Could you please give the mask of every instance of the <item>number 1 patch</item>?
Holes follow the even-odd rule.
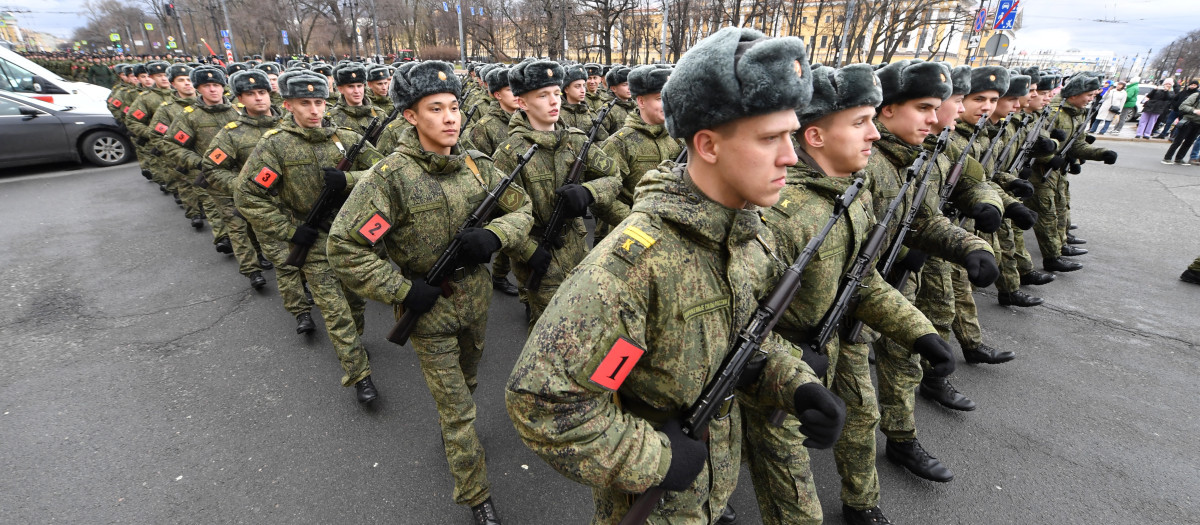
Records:
[[[380,238],[389,231],[391,226],[389,221],[381,213],[376,212],[356,231],[373,246],[378,242]]]
[[[214,148],[212,152],[207,157],[214,162],[218,166],[229,156],[219,148]]]
[[[165,123],[159,122],[155,124],[154,130],[161,135],[165,133],[168,129],[168,127]]]
[[[618,338],[590,377],[591,381],[605,388],[615,391],[619,388],[644,353],[644,350],[631,341],[622,336]]]

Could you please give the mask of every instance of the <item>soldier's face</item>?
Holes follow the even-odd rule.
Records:
[[[983,115],[993,113],[999,100],[999,92],[992,90],[969,94],[964,100],[965,111],[962,117],[965,122],[973,126],[977,124],[978,121]]]
[[[912,145],[920,145],[938,122],[937,111],[944,102],[938,97],[925,97],[885,106],[881,110],[879,120],[885,127],[903,141]]]
[[[881,136],[873,122],[875,111],[874,107],[863,106],[839,111],[822,118],[802,131],[806,149],[830,177],[846,177],[866,167],[873,145]]]
[[[536,130],[546,131],[551,130],[559,118],[559,109],[561,102],[561,89],[557,86],[547,86],[542,88],[528,92],[518,97],[518,103],[520,108],[525,111],[530,122]]]
[[[1019,97],[1003,97],[998,100],[995,109],[989,117],[992,122],[996,122],[1009,115],[1016,109],[1019,103]]]
[[[144,87],[149,88],[155,86],[155,81],[147,74],[142,73],[137,75],[138,82]]]
[[[150,76],[153,82],[154,87],[162,89],[170,88],[171,85],[166,73],[158,73]]]
[[[362,105],[365,88],[364,84],[360,83],[354,83],[338,86],[337,88],[349,106],[357,106]]]
[[[294,121],[300,126],[304,128],[315,128],[320,127],[325,113],[326,101],[322,98],[293,98],[284,100],[284,107],[293,114]]]
[[[1024,107],[1031,111],[1039,111],[1043,109],[1045,104],[1045,100],[1043,97],[1041,92],[1035,89],[1031,88],[1030,96]]]
[[[385,79],[372,81],[369,84],[371,90],[375,96],[383,96],[387,95],[387,89],[390,81],[390,77]]]
[[[965,110],[963,104],[964,95],[952,95],[948,100],[944,101],[937,111],[938,123],[930,130],[939,134],[944,128],[955,129],[955,121]]]
[[[188,76],[179,76],[174,79],[171,86],[182,96],[187,97],[191,97],[195,95],[196,91]]]
[[[799,126],[794,110],[787,109],[753,117],[744,118],[719,126],[717,130],[703,129],[693,136],[693,147],[689,148],[689,160],[695,165],[688,168],[698,187],[710,198],[730,208],[741,209],[748,203],[767,208],[777,202],[786,179],[786,168],[798,162],[790,136]]]
[[[586,97],[587,89],[585,80],[576,80],[569,84],[564,90],[564,94],[566,99],[566,103],[576,104],[581,102]]]
[[[592,75],[587,78],[586,82],[586,86],[587,92],[592,93],[596,92],[600,85],[601,81],[601,77],[597,75]]]
[[[611,87],[612,92],[623,100],[628,100],[631,96],[628,82],[620,84]]]
[[[451,93],[440,93],[424,97],[410,108],[404,111],[404,118],[414,125],[418,133],[418,137],[425,150],[441,154],[449,154],[450,148],[458,142],[461,117],[457,98]]]
[[[270,92],[264,89],[254,89],[238,95],[239,102],[244,105],[249,115],[254,116],[260,116],[267,115],[270,111]]]
[[[1082,93],[1071,97],[1065,98],[1066,102],[1078,108],[1083,108],[1094,100],[1096,91]]]
[[[512,92],[510,86],[506,86],[498,91],[492,93],[493,97],[497,100],[503,110],[508,113],[514,112],[519,108],[516,96]]]
[[[224,85],[213,82],[209,82],[201,85],[196,88],[202,99],[206,104],[213,105],[222,102],[224,94]]]
[[[271,88],[271,92],[279,92],[278,83],[278,75],[272,74],[266,74]]]
[[[638,96],[636,100],[642,120],[651,125],[659,125],[665,123],[665,116],[662,101],[661,93],[650,94]]]

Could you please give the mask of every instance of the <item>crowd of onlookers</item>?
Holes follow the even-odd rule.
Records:
[[[1163,160],[1164,164],[1188,164],[1200,166],[1200,141],[1195,140],[1200,133],[1200,98],[1196,96],[1200,82],[1193,80],[1184,84],[1177,84],[1174,79],[1166,79],[1145,95],[1139,107],[1140,78],[1135,77],[1127,81],[1107,81],[1103,87],[1097,103],[1099,107],[1089,131],[1093,133],[1118,135],[1126,124],[1137,118],[1134,139],[1149,139],[1154,138],[1171,140],[1171,145]],[[1186,159],[1190,149],[1190,160]]]

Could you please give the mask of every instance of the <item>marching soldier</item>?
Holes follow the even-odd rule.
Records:
[[[193,227],[199,229],[203,227],[203,211],[192,184],[192,180],[181,175],[172,159],[162,156],[169,148],[164,135],[168,130],[172,122],[182,114],[185,108],[195,103],[195,90],[190,78],[192,68],[182,64],[175,64],[168,68],[168,78],[174,91],[172,98],[163,102],[154,113],[150,127],[152,137],[150,154],[155,157],[159,157],[164,166],[162,171],[167,181],[167,187],[175,197],[177,203],[183,206],[186,218],[190,220]]]
[[[497,148],[507,140],[510,130],[509,122],[512,116],[518,109],[517,98],[509,85],[509,69],[503,66],[488,69],[486,76],[488,93],[497,103],[487,108],[486,113],[479,117],[476,123],[469,131],[466,137],[467,147],[490,154],[495,152]]]
[[[264,72],[270,83],[270,98],[272,107],[278,112],[281,113],[283,99],[278,90],[278,77],[282,72],[279,64],[272,62],[266,62],[255,67],[255,68]],[[232,92],[232,84],[230,94],[235,100],[238,96]],[[233,75],[237,73],[232,71],[230,75],[231,80]]]
[[[366,70],[362,65],[355,63],[351,63],[338,67],[335,71],[337,89],[341,96],[338,104],[328,110],[327,117],[334,126],[349,129],[360,135],[364,133],[372,118],[384,118],[386,114],[380,114],[379,110],[366,99],[366,84],[367,74]]]
[[[154,112],[166,101],[170,100],[173,94],[167,75],[168,62],[156,61],[139,67],[135,72],[145,89],[130,105],[125,115],[125,123],[131,137],[134,140],[143,175],[157,182],[164,193],[170,193],[166,186],[168,180],[164,173],[166,167],[160,158],[151,154],[151,142],[154,138],[149,126]]]
[[[603,81],[602,70],[602,66],[595,63],[588,63],[583,66],[587,74],[586,83],[587,90],[586,101],[593,112],[597,112],[606,103],[608,99],[604,94],[604,90],[600,89]]]
[[[397,118],[386,124],[381,132],[377,143],[376,148],[381,154],[393,152],[400,142],[400,138],[405,131],[413,128],[413,125],[403,118]],[[396,76],[405,74],[410,68],[415,66],[418,62],[407,62],[398,67],[392,78]],[[389,88],[387,89],[391,89],[390,84],[394,81],[389,81]]]
[[[605,79],[615,100],[614,105],[607,115],[603,125],[610,135],[615,134],[625,123],[626,116],[637,111],[637,104],[632,98],[628,79],[631,69],[623,66],[616,66],[606,75]]]
[[[587,103],[586,72],[581,66],[575,65],[565,67],[566,75],[564,81],[563,100],[560,114],[560,118],[566,126],[575,128],[585,132],[589,132],[596,114]],[[602,127],[597,130],[595,139],[597,143],[602,143],[610,134]],[[650,168],[658,166],[656,164]]]
[[[393,107],[393,103],[388,94],[388,89],[392,74],[391,67],[380,65],[371,67],[367,73],[367,85],[370,91],[369,96],[370,104],[378,109],[385,115],[391,114]]]

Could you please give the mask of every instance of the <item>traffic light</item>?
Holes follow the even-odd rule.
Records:
[[[173,3],[164,3],[164,9],[166,16],[171,17],[176,17],[176,12],[175,7]]]

